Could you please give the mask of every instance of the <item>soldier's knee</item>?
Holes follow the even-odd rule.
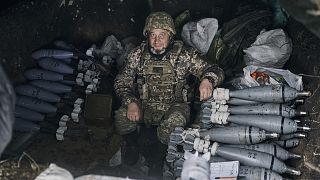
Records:
[[[168,119],[166,119],[161,123],[157,129],[157,135],[160,142],[164,144],[168,144],[170,136],[170,135],[173,131],[175,127],[182,127],[186,126],[187,120],[185,116],[180,112],[173,112],[173,113],[169,115]]]
[[[168,116],[168,119],[166,119],[165,118],[164,123],[166,123],[170,125],[175,127],[180,126],[185,126],[187,122],[188,118],[189,117],[185,117],[187,116],[181,112],[177,111],[172,113]]]
[[[162,144],[168,144],[170,136],[170,129],[161,128],[160,125],[157,129],[157,136],[159,140]]]
[[[185,121],[189,122],[190,116],[190,106],[188,104],[184,103],[175,103],[177,104],[173,104],[170,108],[166,115],[167,119],[170,118],[175,118],[179,120],[187,120]],[[175,116],[177,117],[174,117]]]
[[[115,111],[114,115],[115,123],[116,126],[126,119],[127,117],[126,118],[127,109],[123,107],[120,107],[119,109]]]
[[[124,135],[134,131],[136,128],[136,122],[129,121],[127,117],[127,109],[123,107],[122,107],[115,111],[115,126],[116,130],[120,135]]]

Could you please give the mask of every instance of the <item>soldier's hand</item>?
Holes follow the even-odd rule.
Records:
[[[140,109],[138,105],[134,102],[133,102],[129,104],[128,105],[127,114],[127,118],[131,121],[138,121],[140,118]]]
[[[200,96],[200,101],[202,101],[206,100],[212,96],[213,86],[211,82],[210,83],[208,79],[203,79],[200,84],[199,88]]]

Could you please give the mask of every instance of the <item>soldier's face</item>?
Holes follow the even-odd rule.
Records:
[[[150,30],[148,38],[150,46],[157,52],[161,52],[162,51],[166,48],[168,47],[170,38],[169,32],[167,30],[159,29],[153,29],[151,30]]]

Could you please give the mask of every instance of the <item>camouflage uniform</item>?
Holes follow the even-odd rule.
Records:
[[[195,49],[185,47],[181,41],[171,42],[169,50],[162,56],[156,56],[150,53],[148,48],[148,44],[144,42],[128,54],[127,61],[123,68],[115,79],[114,89],[116,93],[121,99],[122,103],[122,107],[115,112],[115,123],[117,131],[122,135],[135,131],[137,123],[128,120],[126,115],[127,109],[127,105],[132,102],[136,102],[142,111],[142,121],[147,124],[158,125],[157,132],[159,140],[166,145],[169,140],[169,136],[175,127],[180,126],[185,126],[189,120],[190,110],[187,100],[186,83],[186,78],[190,73],[201,79],[206,78],[210,79],[214,87],[221,83],[224,77],[223,72],[217,65],[210,65],[203,60]],[[153,24],[152,28],[159,28],[158,24]],[[174,29],[167,28],[174,35]]]

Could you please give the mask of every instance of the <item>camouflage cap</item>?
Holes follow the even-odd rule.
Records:
[[[147,17],[143,31],[143,34],[146,35],[146,33],[152,29],[163,29],[167,30],[173,34],[174,36],[176,33],[173,19],[172,18],[168,13],[164,12],[155,12],[153,13],[152,13]]]

